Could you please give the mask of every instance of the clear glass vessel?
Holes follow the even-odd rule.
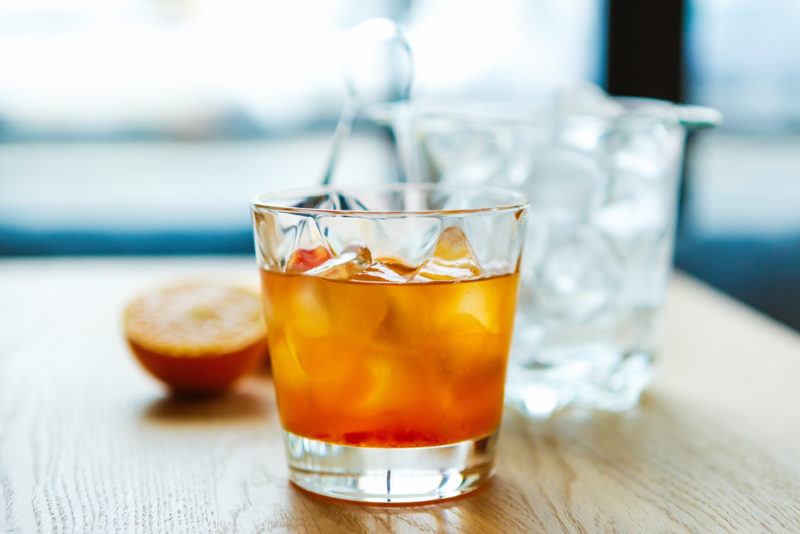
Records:
[[[400,157],[410,181],[503,186],[523,192],[530,201],[531,213],[521,277],[521,293],[507,389],[507,401],[529,415],[545,417],[566,406],[619,411],[634,406],[651,378],[654,359],[656,328],[671,268],[677,206],[677,195],[686,130],[714,126],[720,114],[708,108],[680,106],[657,100],[607,97],[597,88],[583,86],[560,92],[551,102],[538,106],[479,103],[423,103],[374,107],[372,116],[395,127]]]
[[[515,315],[521,253],[525,235],[526,201],[516,192],[490,188],[409,184],[290,192],[260,197],[253,203],[253,221],[278,407],[284,431],[291,481],[305,489],[331,497],[370,502],[420,502],[456,496],[475,489],[492,473],[495,444],[502,413],[505,377]]]

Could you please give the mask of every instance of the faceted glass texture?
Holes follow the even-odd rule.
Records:
[[[515,315],[521,254],[525,236],[526,202],[522,196],[510,191],[488,188],[417,184],[379,186],[345,190],[325,189],[263,197],[254,202],[253,215],[272,365],[281,422],[285,430],[292,481],[314,492],[351,499],[406,502],[435,499],[471,491],[491,473],[494,443],[502,413],[505,377]],[[395,480],[392,488],[364,490],[359,485],[370,484],[376,470]],[[391,470],[398,463],[429,468]],[[333,465],[341,475],[323,476]]]

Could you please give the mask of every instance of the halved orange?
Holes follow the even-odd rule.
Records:
[[[177,392],[212,392],[226,389],[237,379],[257,366],[267,351],[266,331],[259,294],[246,288],[210,282],[186,282],[145,293],[130,303],[124,311],[123,322],[126,338],[133,353],[146,370]]]

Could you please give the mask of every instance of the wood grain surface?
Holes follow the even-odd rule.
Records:
[[[249,260],[104,259],[100,260],[8,260],[0,262],[0,527],[3,532],[477,532],[800,532],[800,337],[683,276],[676,276],[671,287],[657,377],[639,409],[622,415],[572,413],[537,423],[507,413],[500,440],[497,476],[488,486],[471,496],[433,505],[405,507],[365,506],[336,502],[309,495],[289,486],[269,376],[253,377],[228,397],[192,402],[171,399],[141,371],[128,352],[120,332],[120,308],[139,290],[175,277],[206,273],[256,281],[256,271]]]

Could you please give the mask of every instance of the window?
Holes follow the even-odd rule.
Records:
[[[151,0],[0,0],[0,49],[7,53],[0,54],[0,254],[247,251],[251,246],[247,202],[253,194],[277,187],[312,185],[319,179],[343,96],[337,51],[343,33],[367,16],[388,15],[406,24],[417,63],[416,94],[490,98],[524,98],[566,79],[597,79],[601,63],[601,3],[585,0],[531,2],[506,0],[473,6],[452,0],[355,2],[316,0],[313,4],[248,0],[158,2]],[[348,145],[336,177],[340,182],[392,179],[394,153],[386,135],[363,126]]]
[[[797,31],[800,26],[800,4],[791,0],[764,2],[753,0],[694,0],[687,3],[687,92],[690,100],[719,108],[724,116],[724,124],[716,131],[704,133],[692,142],[690,156],[690,175],[688,201],[685,212],[687,233],[678,251],[679,264],[723,289],[790,324],[800,328],[800,314],[795,304],[800,296],[800,165],[800,48]]]

